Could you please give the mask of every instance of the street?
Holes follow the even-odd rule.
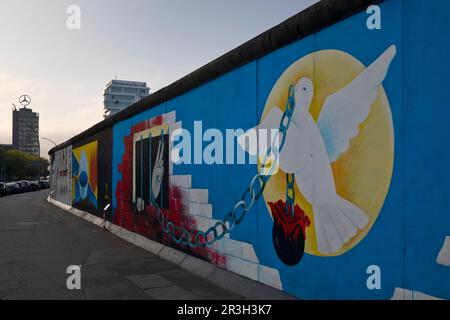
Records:
[[[180,299],[184,300],[205,299],[241,299],[245,297],[234,294],[159,257],[132,245],[94,225],[49,204],[45,201],[48,191],[42,191],[0,198],[0,300],[7,299]],[[70,276],[66,272],[69,265],[82,265],[81,274],[81,290],[67,290],[66,280]]]

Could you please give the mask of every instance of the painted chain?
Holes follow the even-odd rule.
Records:
[[[279,129],[271,145],[266,152],[264,160],[261,165],[261,170],[253,178],[248,188],[246,189],[241,198],[235,205],[232,211],[227,214],[222,221],[219,221],[205,232],[198,230],[189,230],[182,226],[177,226],[167,218],[155,199],[151,193],[151,204],[156,211],[157,218],[162,228],[163,232],[169,235],[178,244],[187,245],[192,248],[211,246],[214,243],[222,239],[233,230],[234,227],[242,223],[246,215],[252,208],[255,203],[262,195],[266,185],[270,179],[274,169],[278,163],[279,155],[285,144],[287,131],[290,125],[295,106],[294,85],[289,86],[289,93],[286,107],[280,122]],[[291,210],[292,217],[294,214],[294,205],[295,193],[294,186],[295,176],[292,174],[286,174],[287,183],[286,196],[286,214]],[[269,156],[273,155],[275,162],[271,164],[271,168],[268,174],[263,173]],[[277,140],[281,134],[281,141],[278,148],[274,142]],[[258,192],[258,181],[261,186]]]

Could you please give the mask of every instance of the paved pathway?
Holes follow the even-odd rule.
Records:
[[[253,289],[239,295],[226,290],[222,287],[180,268],[176,265],[131,244],[82,219],[68,213],[47,203],[45,199],[48,192],[41,192],[21,194],[0,198],[0,299],[182,299],[209,299],[284,298],[283,294],[273,296],[274,290],[256,283]],[[69,265],[82,265],[81,282],[82,289],[70,291],[66,285],[67,276],[66,270]],[[235,275],[231,276],[226,272],[216,274],[221,283],[247,281]]]
[[[171,263],[132,245],[104,231],[100,228],[48,204],[44,200],[46,192],[42,191],[37,193],[29,193],[0,198],[0,299],[237,299],[242,298],[178,267]],[[81,278],[82,290],[69,291],[66,286],[67,277],[66,270],[69,265],[83,265]]]

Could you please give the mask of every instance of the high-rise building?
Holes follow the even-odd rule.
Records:
[[[104,117],[106,118],[119,112],[134,103],[149,95],[150,89],[145,82],[128,81],[120,80],[113,80],[108,83],[106,88],[104,92],[104,106],[105,112]]]
[[[13,110],[13,147],[18,150],[37,156],[39,156],[39,114],[32,111],[32,109],[26,108],[22,108],[18,110]]]

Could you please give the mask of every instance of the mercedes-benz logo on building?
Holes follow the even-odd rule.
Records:
[[[28,106],[29,104],[30,106],[31,100],[31,99],[29,95],[21,95],[19,98],[19,103],[24,107]]]

